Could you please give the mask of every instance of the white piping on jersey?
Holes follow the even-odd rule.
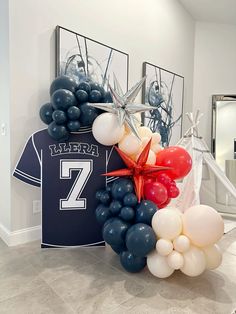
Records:
[[[17,174],[25,176],[30,177],[28,178],[39,182],[40,183],[41,183],[41,179],[37,178],[26,173],[16,168],[15,171],[15,173],[19,173]]]
[[[35,151],[40,164],[40,166],[42,166],[40,156],[39,158],[39,154],[36,148],[34,140],[34,135],[36,134],[33,134],[32,137],[32,143]]]
[[[68,246],[57,245],[44,243],[45,242],[40,243],[43,245],[45,245],[58,248],[72,248],[85,247],[89,247],[93,246],[97,244],[101,244],[104,243],[105,245],[105,241],[101,241],[99,242],[91,243],[82,245]]]
[[[27,176],[20,173],[19,174],[17,169],[15,169],[14,173],[18,174],[20,176],[25,178],[30,181],[34,182],[40,185],[41,185],[41,181],[37,181],[31,178],[30,178]],[[24,181],[23,181],[23,182],[27,183]]]

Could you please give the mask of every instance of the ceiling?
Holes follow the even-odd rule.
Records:
[[[192,16],[195,20],[200,21],[216,23],[232,24],[236,25],[236,0],[179,0],[185,8]]]

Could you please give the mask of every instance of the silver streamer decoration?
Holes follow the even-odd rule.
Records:
[[[157,108],[149,105],[141,104],[135,104],[134,101],[142,87],[142,86],[146,79],[146,77],[144,77],[129,90],[124,94],[120,85],[117,79],[114,74],[114,90],[109,84],[109,88],[111,92],[113,103],[89,103],[88,105],[117,115],[118,119],[120,125],[126,124],[135,135],[140,139],[140,138],[136,124],[138,120],[133,114],[149,111]]]

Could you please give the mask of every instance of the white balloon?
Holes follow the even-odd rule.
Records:
[[[167,257],[167,262],[170,267],[176,270],[182,268],[184,264],[184,259],[182,254],[176,251],[172,251]]]
[[[205,252],[206,262],[206,268],[210,270],[216,269],[221,264],[222,260],[222,254],[219,247],[215,244],[216,245],[210,246],[203,248],[204,254]]]
[[[224,231],[224,225],[223,220],[218,212],[212,208],[208,206],[204,205],[199,205],[188,208],[183,215],[183,232],[190,240],[194,245],[201,247],[212,245],[218,241],[223,235]]]
[[[139,128],[138,131],[139,135],[141,138],[146,137],[147,137],[151,138],[152,134],[152,131],[147,127],[143,126]]]
[[[170,276],[174,271],[175,270],[168,265],[166,257],[160,255],[155,251],[153,252],[147,256],[147,266],[150,272],[155,276],[159,278],[166,278]]]
[[[156,243],[156,249],[159,254],[163,256],[167,256],[169,254],[173,251],[173,245],[171,241],[166,239],[159,239]]]
[[[192,277],[197,276],[204,272],[204,271],[206,268],[206,260],[204,252],[201,249],[194,246],[191,246],[189,250],[187,252],[183,253],[184,263],[183,267],[180,270],[185,274]]]
[[[127,134],[129,135],[125,135],[119,143],[118,145],[121,150],[128,155],[131,155],[136,154],[139,152],[140,148],[141,145],[139,140],[136,136],[132,134]]]
[[[170,239],[168,240],[173,240],[178,236],[179,236],[182,230],[182,222],[181,215],[176,211],[171,209],[165,208],[160,210],[155,213],[152,219],[152,227],[154,231],[159,238]]]
[[[157,144],[153,144],[151,147],[152,150],[156,153],[161,152],[159,151],[163,150],[162,146],[160,144],[156,143]]]
[[[158,133],[156,132],[152,134],[152,143],[159,144],[161,140],[161,135]]]
[[[94,137],[100,144],[105,145],[113,145],[117,143],[121,140],[124,135],[125,129],[123,125],[121,126],[119,125],[118,120],[116,115],[112,113],[103,113],[97,117],[93,123],[92,128],[92,132]]]
[[[176,239],[175,238],[173,242],[174,248],[175,250],[182,253],[182,252],[186,252],[190,247],[190,242],[189,238],[184,235],[182,235],[178,236]]]

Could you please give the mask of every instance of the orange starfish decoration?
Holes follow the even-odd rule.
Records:
[[[107,176],[132,176],[134,181],[135,186],[135,190],[139,203],[143,196],[144,180],[145,176],[151,176],[152,174],[157,172],[161,170],[165,170],[170,169],[169,167],[165,167],[147,164],[146,164],[148,157],[151,145],[151,138],[150,140],[141,153],[138,158],[137,162],[133,160],[121,150],[117,147],[115,147],[115,148],[124,162],[128,168],[121,169],[110,172],[102,175]]]

